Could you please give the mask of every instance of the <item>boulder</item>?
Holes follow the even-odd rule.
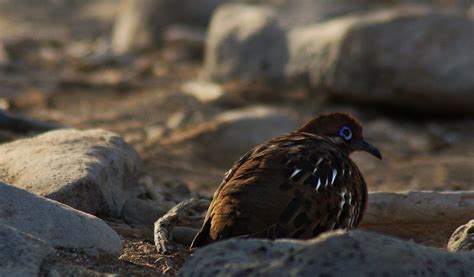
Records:
[[[388,11],[376,13],[349,25],[344,29],[335,54],[325,70],[315,68],[310,73],[313,86],[327,88],[334,97],[361,103],[379,104],[418,111],[453,113],[472,113],[474,81],[472,77],[474,70],[474,58],[471,51],[474,47],[474,23],[468,15],[461,12],[457,13],[419,10],[402,10],[394,12]]]
[[[117,255],[121,251],[122,243],[120,238],[117,233],[102,220],[93,216],[74,209],[68,206],[46,198],[38,196],[26,191],[4,183],[0,183],[0,222],[16,229],[22,232],[35,237],[54,247],[79,249],[89,254],[96,255],[102,253]]]
[[[265,80],[277,80],[284,76],[284,71],[289,55],[286,45],[286,33],[278,24],[277,15],[271,8],[233,4],[219,8],[213,16],[209,28],[205,54],[205,76],[214,80],[222,81],[234,78],[245,79],[251,79],[256,81]]]
[[[450,239],[448,243],[447,249],[452,252],[461,251],[470,251],[474,250],[474,220],[470,220],[469,222],[461,226],[455,230]]]
[[[307,241],[281,240],[274,241],[250,239],[249,240],[235,239],[220,242],[197,250],[181,269],[178,276],[245,276],[249,275],[266,276],[430,276],[471,276],[474,272],[474,253],[451,253],[438,249],[428,247],[378,234],[359,231],[346,232],[342,230],[325,234],[315,239]]]
[[[39,276],[41,264],[46,257],[55,253],[55,250],[45,242],[29,234],[23,232],[4,224],[3,221],[0,225],[0,276]]]
[[[32,138],[24,139],[0,145],[0,179],[11,184],[34,193],[66,204],[74,208],[85,212],[102,216],[118,216],[125,201],[136,194],[136,185],[141,167],[141,161],[134,149],[119,136],[113,133],[102,130],[89,130],[85,131],[73,130],[60,130],[49,132]]]
[[[162,140],[162,144],[166,147],[178,147],[181,149],[186,146],[190,146],[189,150],[208,162],[221,166],[225,165],[229,166],[241,156],[255,146],[266,141],[274,136],[286,133],[292,131],[298,127],[296,120],[292,119],[291,113],[281,109],[262,106],[253,106],[244,108],[232,110],[219,114],[207,122],[181,131],[177,131],[169,137]],[[209,153],[219,153],[219,155],[209,155]]]
[[[282,83],[302,85],[317,93],[327,94],[331,97],[351,102],[392,107],[402,110],[449,113],[472,113],[474,81],[470,78],[474,69],[474,60],[470,51],[474,46],[474,22],[464,10],[416,6],[412,5],[382,9],[368,9],[366,13],[354,12],[330,12],[330,5],[324,6],[319,17],[300,15],[304,20],[294,16],[293,9],[262,5],[227,4],[219,8],[215,13],[210,24],[205,54],[204,76],[217,81],[242,80],[263,81],[271,85]],[[306,8],[307,11],[319,10]]]

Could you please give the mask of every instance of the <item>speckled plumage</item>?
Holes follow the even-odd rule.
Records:
[[[317,117],[295,132],[276,137],[254,148],[244,155],[227,173],[222,183],[215,193],[201,230],[193,241],[192,248],[202,246],[214,241],[234,237],[248,237],[309,239],[325,231],[342,228],[354,228],[360,223],[367,203],[367,188],[363,177],[357,167],[349,157],[350,153],[359,149],[362,139],[362,128],[356,120],[344,114],[336,113]],[[354,137],[353,143],[340,139],[338,133],[342,126],[350,126]],[[374,155],[380,157],[378,150],[369,145]]]

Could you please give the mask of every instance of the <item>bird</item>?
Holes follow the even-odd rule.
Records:
[[[367,206],[368,191],[366,183],[360,171],[349,155],[356,151],[365,151],[381,160],[382,156],[379,150],[364,139],[362,126],[355,118],[345,113],[330,113],[317,116],[295,131],[275,137],[253,148],[238,160],[225,175],[222,182],[214,194],[201,228],[193,240],[190,249],[201,247],[217,241],[236,237],[243,238],[257,238],[276,239],[281,238],[310,239],[324,232],[337,229],[355,229],[361,221]]]

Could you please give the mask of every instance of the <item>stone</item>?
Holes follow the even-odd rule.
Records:
[[[174,206],[174,203],[158,201],[150,199],[144,199],[134,198],[126,201],[122,209],[122,217],[127,223],[137,225],[153,225],[155,221],[165,214],[170,209]]]
[[[450,114],[472,113],[474,81],[470,78],[474,69],[474,59],[470,53],[474,45],[474,24],[461,3],[455,8],[443,9],[432,6],[399,6],[383,9],[369,9],[364,13],[358,13],[360,6],[348,11],[332,12],[330,5],[322,6],[320,16],[311,17],[304,13],[298,18],[290,7],[278,7],[267,5],[226,4],[218,8],[211,20],[205,52],[204,76],[213,81],[247,80],[266,83],[278,87],[281,83],[302,85],[318,94],[327,94],[332,98],[354,103],[375,104],[399,109]]]
[[[222,87],[216,83],[208,82],[201,80],[195,81],[189,81],[183,84],[182,91],[186,94],[194,96],[198,100],[203,103],[213,103],[217,101],[223,97],[224,91]]]
[[[171,2],[164,0],[123,0],[118,15],[114,24],[114,28],[112,36],[112,47],[115,53],[122,53],[155,47],[159,45],[167,27],[171,25],[182,24],[194,26],[206,27],[210,17],[215,8],[220,4],[228,1],[225,0],[203,0],[198,2],[190,0],[180,0]]]
[[[387,11],[376,13],[363,20],[347,26],[339,41],[338,50],[330,61],[327,69],[314,69],[311,78],[314,86],[329,88],[333,97],[361,103],[382,103],[389,106],[420,111],[452,113],[472,113],[474,82],[471,77],[474,71],[474,58],[471,54],[474,44],[474,25],[468,15],[463,12],[457,13],[414,9],[416,10]]]
[[[456,229],[449,240],[448,244],[447,249],[452,252],[463,251],[474,251],[474,220],[470,220],[469,222],[463,225]]]
[[[286,48],[286,33],[278,26],[277,16],[272,9],[264,7],[235,4],[230,4],[219,7],[213,16],[210,24],[205,52],[205,66],[204,75],[212,80],[223,81],[235,78],[242,79],[271,80],[275,81],[284,75],[284,70],[289,54]]]
[[[188,145],[192,146],[190,151],[210,162],[220,165],[226,164],[230,166],[235,161],[250,149],[259,144],[275,136],[292,131],[300,125],[293,119],[291,113],[281,109],[262,106],[251,106],[249,107],[232,110],[219,114],[207,122],[198,125],[184,130],[173,133],[170,137],[163,139],[162,144],[166,146]],[[209,153],[219,153],[219,155],[209,155]]]
[[[39,276],[41,266],[45,258],[55,253],[55,249],[45,242],[29,234],[20,231],[2,223],[0,223],[0,276]]]
[[[0,146],[0,179],[11,184],[39,195],[61,202],[79,210],[92,214],[103,216],[119,216],[122,206],[126,200],[134,196],[137,190],[136,186],[141,166],[141,161],[136,151],[119,136],[113,133],[102,130],[89,130],[83,131],[67,129],[53,131],[31,138],[14,141]]]
[[[244,276],[248,275],[265,276],[410,276],[418,275],[424,276],[471,276],[474,272],[474,253],[465,252],[457,253],[450,253],[442,250],[424,246],[378,234],[360,231],[337,231],[324,234],[315,239],[307,241],[281,240],[274,241],[251,239],[246,240],[234,239],[212,244],[196,251],[181,269],[178,276]]]
[[[210,203],[208,200],[192,198],[179,203],[170,210],[162,217],[155,222],[154,227],[154,239],[157,252],[160,254],[168,255],[181,252],[184,250],[182,244],[186,244],[186,248],[189,247],[192,239],[190,238],[193,233],[196,234],[196,228],[198,228],[199,221],[197,221],[208,207]],[[174,239],[173,235],[177,235],[178,236]]]
[[[116,255],[122,250],[122,243],[120,238],[116,232],[103,221],[96,217],[74,209],[61,203],[42,197],[38,196],[26,191],[4,183],[0,183],[0,222],[35,237],[56,248],[69,248],[81,250],[89,254],[94,255],[102,253]]]
[[[369,194],[369,200],[367,209],[362,222],[360,228],[405,239],[409,239],[427,245],[439,247],[445,247],[449,237],[458,226],[471,219],[474,212],[474,191],[444,192],[413,191],[411,192],[373,192]]]

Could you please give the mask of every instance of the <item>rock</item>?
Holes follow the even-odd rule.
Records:
[[[36,237],[54,247],[61,248],[69,248],[78,249],[92,255],[96,255],[100,253],[106,253],[116,255],[121,251],[122,245],[121,239],[115,231],[100,219],[93,216],[74,209],[58,202],[38,196],[10,185],[4,183],[0,183],[0,220],[1,224],[6,224],[20,231]]]
[[[474,250],[474,220],[470,220],[469,222],[463,225],[456,229],[449,240],[448,244],[447,249],[452,252],[463,251],[470,251]]]
[[[367,209],[360,227],[361,229],[415,241],[425,245],[445,248],[449,237],[459,225],[471,219],[474,212],[474,191],[444,192],[416,191],[399,193],[391,192],[373,192],[369,193]],[[202,226],[203,218],[201,218],[197,226]],[[193,231],[187,230],[189,234]]]
[[[413,6],[385,9],[371,9],[365,13],[331,13],[328,5],[321,8],[322,15],[311,21],[308,16],[302,15],[305,19],[301,20],[294,16],[289,7],[281,8],[258,5],[226,4],[217,10],[211,20],[205,54],[204,76],[216,81],[241,80],[265,81],[270,85],[278,86],[283,83],[303,85],[307,88],[318,93],[328,93],[333,98],[352,102],[393,107],[402,110],[449,113],[472,113],[474,81],[471,77],[474,69],[474,59],[470,53],[474,45],[474,25],[468,14],[459,9],[441,9]]]
[[[198,99],[200,102],[207,103],[211,103],[215,102],[223,97],[224,92],[221,86],[215,83],[200,80],[196,81],[191,81],[184,83],[182,87],[182,91],[186,94],[191,95]]]
[[[210,201],[203,199],[192,198],[184,201],[175,206],[162,217],[155,222],[154,227],[154,239],[156,248],[158,253],[166,255],[182,252],[184,250],[181,243],[186,243],[186,250],[190,245],[190,237],[194,229],[199,228],[197,224],[201,223],[195,219],[199,219],[201,214],[208,208]],[[177,239],[173,240],[173,235],[177,235]],[[181,225],[181,228],[180,228],[176,229],[176,225]],[[183,227],[191,227],[189,228],[182,228]],[[194,231],[195,235],[197,232]]]
[[[289,54],[286,48],[286,34],[278,25],[276,14],[272,9],[256,6],[250,6],[234,4],[230,4],[219,8],[213,16],[209,28],[205,54],[205,68],[204,73],[206,77],[219,81],[228,80],[233,78],[259,80],[277,80],[284,76],[284,70]]]
[[[178,145],[192,145],[190,151],[194,151],[198,156],[211,163],[230,166],[235,161],[253,147],[277,135],[283,134],[294,130],[299,126],[290,113],[280,109],[261,106],[254,106],[245,108],[228,111],[220,114],[207,122],[191,128],[176,132],[171,136],[161,141],[165,145],[171,145],[175,147]],[[209,155],[209,153],[219,153],[219,155]]]
[[[116,53],[121,53],[153,47],[158,45],[167,26],[175,24],[184,24],[194,26],[206,27],[211,14],[218,5],[228,1],[224,0],[205,0],[197,2],[190,0],[182,0],[169,2],[165,0],[122,0],[121,7],[119,13],[114,24],[114,28],[112,38],[112,47]]]
[[[102,216],[118,216],[125,201],[136,194],[136,186],[141,166],[140,158],[133,148],[117,135],[103,130],[89,130],[85,131],[71,130],[59,130],[46,133],[36,137],[20,140],[0,146],[0,175],[1,179],[18,187],[29,191],[58,201],[85,212]]]
[[[307,241],[281,240],[273,241],[252,239],[248,240],[235,239],[213,244],[202,249],[197,250],[181,269],[178,276],[244,276],[248,275],[267,276],[413,276],[469,276],[474,274],[474,253],[451,253],[438,249],[423,246],[382,235],[360,231],[345,232],[338,231],[325,234],[315,239]]]
[[[454,192],[416,192],[395,193],[389,192],[374,192],[369,194],[369,199],[367,211],[361,224],[361,228],[406,239],[412,239],[416,241],[430,246],[445,247],[449,237],[456,228],[461,224],[471,219],[474,212],[474,191]]]
[[[141,199],[135,198],[127,200],[122,209],[122,217],[127,223],[137,225],[151,225],[162,216],[170,209],[174,206],[174,203],[166,202],[168,203],[163,203],[162,201],[158,201],[149,199]]]
[[[474,58],[471,54],[474,44],[474,23],[465,13],[451,13],[414,10],[416,11],[381,12],[351,26],[345,31],[339,45],[337,53],[325,72],[318,71],[312,76],[314,85],[328,88],[335,97],[362,103],[378,103],[412,110],[451,113],[472,113],[474,82],[471,77],[474,70]]]
[[[4,224],[0,224],[0,276],[38,276],[40,271],[40,267],[47,256],[55,253],[55,249],[43,241],[35,237]]]
[[[200,229],[196,228],[178,226],[173,229],[173,235],[172,233],[173,240],[179,243],[188,247],[190,246],[194,238],[197,234]]]

